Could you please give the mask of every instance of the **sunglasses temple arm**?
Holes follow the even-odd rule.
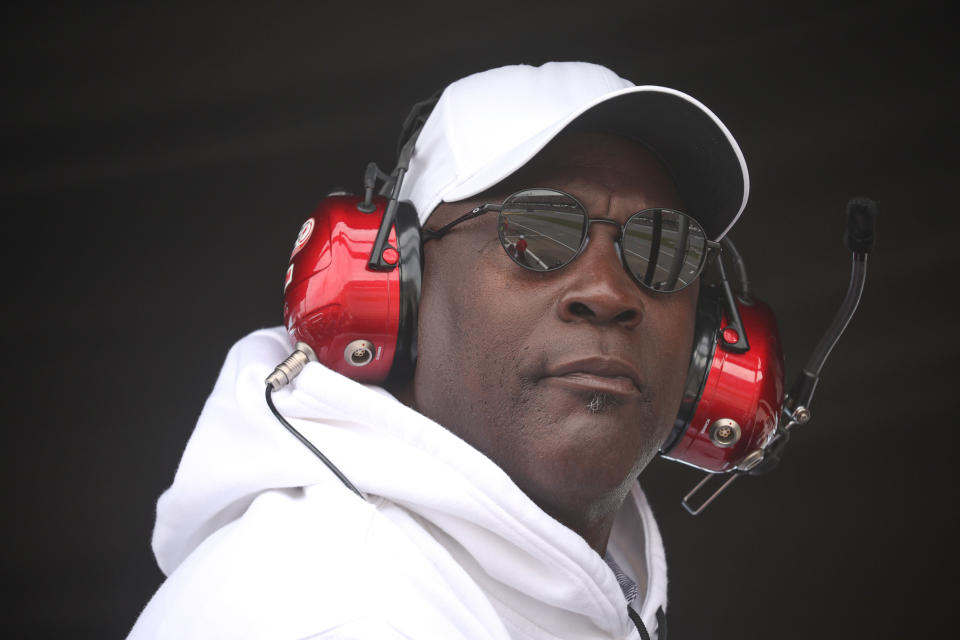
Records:
[[[424,242],[431,239],[439,238],[446,234],[451,228],[461,223],[477,217],[485,213],[492,211],[500,211],[501,205],[486,204],[472,210],[466,214],[435,230],[424,229],[422,237]]]

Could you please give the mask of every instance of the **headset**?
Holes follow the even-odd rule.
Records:
[[[276,416],[341,478],[349,488],[362,495],[327,459],[292,428],[275,410],[269,395],[292,379],[310,359],[357,381],[371,384],[407,379],[413,374],[417,353],[417,322],[423,264],[420,222],[412,205],[399,201],[400,188],[419,132],[439,94],[413,106],[402,128],[396,169],[388,175],[371,162],[365,171],[363,196],[341,191],[330,192],[300,228],[289,261],[284,282],[283,314],[286,330],[297,349],[267,380],[267,401]],[[771,307],[750,295],[744,262],[729,237],[721,241],[723,252],[735,264],[739,282],[736,293],[727,278],[722,259],[716,259],[719,282],[701,287],[697,305],[693,344],[682,401],[674,426],[660,449],[661,456],[707,472],[706,477],[683,498],[682,504],[693,516],[701,512],[739,475],[765,473],[777,464],[792,427],[810,421],[809,406],[823,363],[856,309],[864,283],[867,252],[872,248],[876,203],[866,198],[853,198],[847,205],[847,243],[854,252],[854,267],[847,295],[839,313],[788,395],[784,391],[784,363],[778,327]],[[715,476],[724,478],[722,486],[695,507],[691,501]],[[377,180],[383,183],[380,193],[374,196]]]

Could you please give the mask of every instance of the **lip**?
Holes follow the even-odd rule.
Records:
[[[595,356],[561,363],[548,367],[544,377],[552,379],[566,386],[581,390],[602,392],[620,395],[640,394],[641,388],[640,375],[636,368],[626,361],[620,359],[601,356]]]

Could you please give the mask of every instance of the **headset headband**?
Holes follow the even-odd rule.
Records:
[[[419,135],[427,118],[439,99],[442,91],[437,91],[429,98],[415,103],[403,123],[398,143],[398,161],[389,181],[385,181],[383,191],[390,190],[389,198],[368,263],[370,269],[381,271],[388,271],[396,268],[396,263],[385,260],[383,255],[390,230],[394,223],[402,184]],[[376,167],[372,162],[368,167],[367,176],[380,174],[378,168],[374,173],[369,168]]]

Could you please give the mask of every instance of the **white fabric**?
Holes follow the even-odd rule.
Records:
[[[637,86],[603,66],[582,62],[551,62],[540,66],[514,65],[497,68],[468,76],[453,83],[446,88],[420,133],[399,199],[413,203],[423,224],[439,203],[458,201],[477,194],[498,183],[524,165],[571,122],[597,105],[632,94],[655,93],[668,94],[686,101],[709,117],[728,144],[723,152],[739,165],[743,180],[742,202],[719,236],[732,226],[745,207],[749,191],[749,175],[741,149],[729,130],[711,110],[691,96],[673,89],[653,85]]]
[[[405,406],[378,387],[361,385],[312,362],[290,386],[273,395],[278,408],[370,498],[366,503],[351,492],[270,414],[263,396],[265,378],[289,352],[289,341],[282,328],[257,331],[238,342],[229,354],[187,446],[172,486],[159,499],[153,546],[160,567],[168,577],[139,618],[129,637],[134,640],[153,638],[192,639],[412,638],[417,639],[638,638],[613,571],[578,535],[551,518],[524,495],[498,466],[447,430]],[[654,638],[656,608],[666,606],[665,558],[659,533],[642,491],[636,486],[617,516],[608,552],[641,588],[637,608]]]

